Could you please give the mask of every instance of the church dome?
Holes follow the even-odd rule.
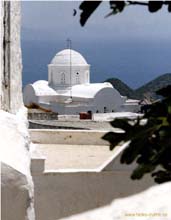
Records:
[[[52,65],[65,66],[70,66],[70,61],[71,61],[71,65],[73,66],[88,65],[87,62],[83,56],[78,52],[74,50],[66,49],[64,50],[63,50],[57,53],[53,59],[52,59],[51,63]],[[70,58],[71,56],[71,59]]]

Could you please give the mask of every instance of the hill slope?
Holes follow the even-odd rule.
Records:
[[[119,79],[115,78],[110,78],[104,81],[106,82],[110,82],[116,90],[118,90],[122,96],[126,96],[130,98],[136,98],[135,93],[134,95],[134,90],[132,89],[127,85]]]
[[[136,93],[137,97],[141,99],[142,98],[143,98],[145,94],[150,95],[153,99],[157,99],[157,94],[156,96],[155,91],[159,90],[161,88],[165,87],[170,84],[171,84],[171,74],[169,73],[162,75],[158,77],[146,84],[139,88],[134,91]]]
[[[171,73],[166,73],[168,74],[164,74],[158,77],[146,84],[135,90],[132,89],[123,82],[120,80],[116,78],[111,78],[106,80],[105,82],[109,82],[119,91],[121,95],[126,96],[129,98],[139,99],[143,99],[145,97],[154,99],[154,100],[158,98],[156,94],[155,95],[155,91],[159,90],[161,88],[165,87],[170,84],[171,86]]]

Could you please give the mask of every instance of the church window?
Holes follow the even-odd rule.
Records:
[[[52,76],[53,78],[53,72],[54,71],[50,70],[49,79],[49,83],[53,83]]]
[[[79,84],[80,82],[80,77],[78,71],[76,74],[76,84]]]
[[[104,113],[108,112],[107,111],[107,108],[105,106],[104,108]]]
[[[61,84],[65,84],[65,74],[63,72],[61,75]]]
[[[87,78],[87,83],[89,80],[89,74],[88,70],[86,74]]]

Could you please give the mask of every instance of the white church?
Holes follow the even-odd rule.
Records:
[[[24,101],[25,106],[30,107],[34,105],[38,106],[43,109],[65,115],[74,114],[78,114],[81,112],[86,112],[90,111],[93,113],[105,113],[121,111],[125,111],[125,107],[127,102],[126,97],[121,96],[119,92],[109,83],[90,83],[90,66],[82,55],[78,52],[74,50],[70,49],[64,49],[56,54],[48,66],[48,81],[42,80],[37,81],[32,84],[28,84],[24,89],[23,95]]]

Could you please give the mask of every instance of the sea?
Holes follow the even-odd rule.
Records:
[[[91,66],[90,70],[91,78],[91,82],[102,82],[109,78],[118,78],[124,82],[129,86],[134,89],[139,87],[160,75],[167,73],[171,73],[171,46],[170,42],[159,42],[154,40],[148,41],[131,41],[113,41],[100,43],[96,42],[82,42],[76,41],[72,48],[82,54]],[[23,88],[27,83],[32,83],[37,80],[47,80],[48,76],[48,71],[47,66],[51,61],[57,52],[66,48],[65,42],[53,41],[27,40],[22,40],[21,43],[22,48],[23,68]]]

